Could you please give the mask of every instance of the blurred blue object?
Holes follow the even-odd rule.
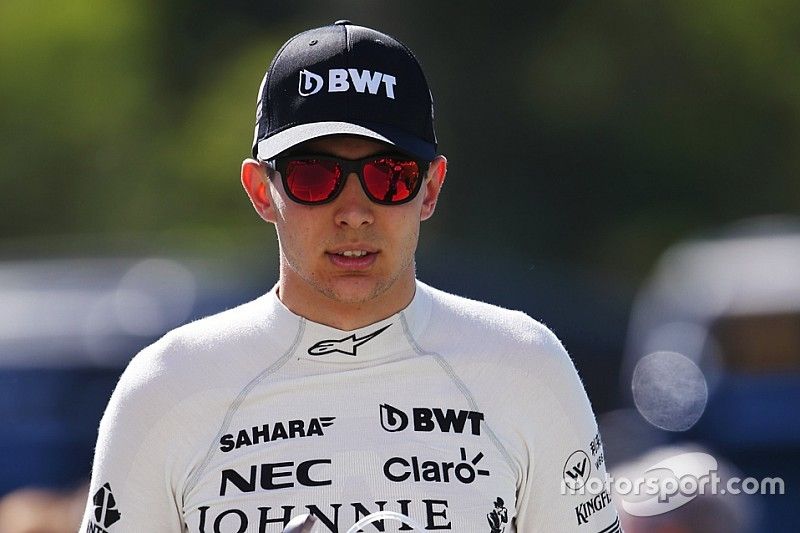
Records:
[[[229,267],[236,261],[157,258],[87,258],[0,262],[0,418],[3,422],[0,452],[0,496],[20,487],[69,488],[89,476],[98,422],[120,374],[132,355],[171,329],[190,320],[228,308],[265,292],[277,275],[268,268],[262,269],[259,281]]]
[[[106,403],[121,370],[113,367],[95,368],[78,366],[57,368],[24,368],[6,367],[0,368],[0,417],[3,421],[4,434],[0,444],[0,495],[24,486],[56,488],[70,488],[86,476],[91,464],[93,445],[96,435],[96,427]]]
[[[796,375],[758,375],[754,376],[728,375],[717,384],[713,400],[707,407],[704,419],[693,431],[694,435],[706,441],[712,441],[719,447],[731,450],[744,450],[762,447],[796,447],[800,451],[800,420],[796,411],[800,403],[800,378]]]
[[[623,394],[631,404],[631,379],[640,360],[655,352],[677,352],[689,358],[701,368],[708,384],[709,396],[705,411],[695,426],[685,432],[665,435],[666,440],[699,442],[734,464],[746,476],[784,478],[786,490],[785,496],[760,496],[763,515],[757,531],[780,531],[793,522],[800,496],[800,376],[800,220],[792,217],[767,217],[742,222],[715,235],[678,244],[665,252],[650,280],[637,297],[632,313],[622,376]]]

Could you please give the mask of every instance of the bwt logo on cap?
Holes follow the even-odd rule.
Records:
[[[378,94],[382,85],[386,98],[395,99],[394,90],[396,78],[391,75],[375,71],[355,69],[328,69],[328,84],[327,92],[346,92],[352,88],[359,93]],[[325,82],[324,77],[308,70],[304,69],[299,72],[299,94],[304,97],[313,95],[321,91]]]

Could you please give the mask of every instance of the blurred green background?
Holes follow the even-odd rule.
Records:
[[[2,0],[0,5],[0,177],[3,187],[0,230],[5,255],[27,248],[62,246],[80,236],[91,245],[145,241],[152,246],[213,247],[238,242],[274,249],[274,238],[252,211],[238,183],[239,165],[250,149],[256,93],[261,77],[277,48],[295,32],[342,18],[381,29],[407,43],[421,59],[434,93],[440,147],[451,163],[440,210],[423,232],[425,248],[444,242],[467,249],[490,249],[526,264],[545,259],[585,267],[630,286],[639,282],[668,243],[752,214],[799,211],[800,205],[800,150],[800,6],[787,0],[738,1],[480,2],[233,1],[143,0],[72,1]]]
[[[149,334],[234,305],[268,289],[276,281],[277,248],[273,230],[254,213],[239,183],[240,162],[250,154],[257,87],[278,46],[299,31],[345,19],[385,31],[409,45],[422,63],[433,91],[440,149],[449,159],[449,172],[436,216],[424,225],[419,255],[420,278],[440,288],[525,311],[554,329],[572,354],[609,445],[608,465],[640,451],[672,438],[634,429],[644,423],[631,409],[629,372],[638,358],[651,350],[637,340],[635,294],[667,246],[757,215],[800,213],[800,4],[786,0],[546,2],[296,0],[292,1],[110,0],[0,0],[0,297],[1,324],[0,411],[16,432],[0,444],[0,494],[30,484],[65,486],[87,477],[97,419],[127,358],[153,339],[124,329],[128,315],[149,318],[140,308],[118,306],[120,289],[137,289],[168,311],[176,284],[154,265],[197,281],[191,313],[161,322]],[[776,531],[795,518],[798,499],[798,400],[797,313],[794,308],[792,369],[771,374],[733,375],[732,398],[717,391],[701,429],[690,435],[752,475],[784,475],[793,494],[769,500],[757,531]],[[745,250],[718,270],[662,269],[663,300],[638,305],[640,334],[657,332],[653,316],[709,326],[692,313],[707,302],[708,287],[740,274],[754,286],[772,278],[771,266],[791,274],[796,263],[764,254]],[[180,264],[145,259],[162,256],[216,258],[218,271],[206,261],[184,273]],[[764,441],[736,448],[733,444],[756,436]],[[104,259],[129,255],[131,264]],[[762,340],[783,339],[767,330]],[[625,341],[630,314],[633,334]]]

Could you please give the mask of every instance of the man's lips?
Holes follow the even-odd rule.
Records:
[[[365,270],[371,267],[376,260],[379,253],[377,249],[367,246],[350,246],[337,248],[325,252],[327,256],[334,266],[347,270]]]
[[[344,254],[350,252],[356,252],[361,251],[371,253],[376,253],[380,251],[374,246],[364,243],[350,243],[337,246],[326,250],[326,253],[333,254]]]

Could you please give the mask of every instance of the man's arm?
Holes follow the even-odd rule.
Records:
[[[620,529],[617,513],[604,484],[606,474],[602,446],[594,416],[583,386],[571,360],[558,339],[549,330],[543,347],[551,354],[540,359],[541,367],[537,369],[538,376],[524,400],[526,404],[522,409],[529,421],[525,426],[528,454],[528,470],[518,498],[517,530],[524,533],[545,532],[619,533]]]
[[[150,347],[136,357],[123,374],[110,400],[100,424],[88,500],[80,530],[87,533],[109,531],[116,533],[151,531],[179,533],[183,531],[179,510],[173,491],[169,464],[170,452],[180,437],[181,428],[174,425],[171,416],[175,406],[170,404],[170,395],[164,392],[163,368],[154,353],[154,347]]]

